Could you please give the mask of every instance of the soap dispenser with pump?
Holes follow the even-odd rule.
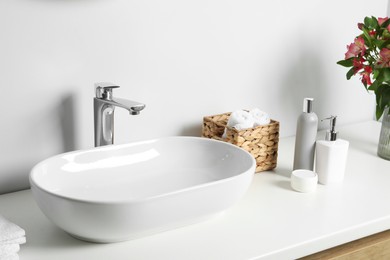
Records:
[[[330,120],[330,129],[326,133],[325,140],[318,140],[316,143],[315,168],[318,175],[319,183],[324,184],[339,183],[343,181],[344,177],[345,169],[346,165],[349,142],[345,140],[339,139],[337,137],[337,133],[335,129],[336,125],[336,116],[332,116],[323,120]]]

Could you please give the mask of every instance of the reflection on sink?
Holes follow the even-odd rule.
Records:
[[[94,242],[114,242],[127,240],[182,226],[201,221],[219,213],[230,207],[242,197],[249,186],[255,170],[255,161],[249,153],[231,144],[209,139],[193,137],[168,137],[159,139],[121,145],[113,145],[62,154],[46,159],[33,168],[30,175],[30,182],[34,198],[45,215],[58,226],[75,237]]]

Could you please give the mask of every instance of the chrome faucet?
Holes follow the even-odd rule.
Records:
[[[94,125],[95,147],[100,146],[106,145],[113,144],[114,138],[114,111],[116,106],[121,107],[128,110],[131,115],[137,115],[145,108],[145,104],[140,103],[120,98],[113,98],[113,89],[120,87],[116,85],[111,83],[101,82],[103,83],[95,83],[95,88],[96,96],[94,99]]]

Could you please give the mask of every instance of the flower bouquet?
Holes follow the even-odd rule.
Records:
[[[382,18],[378,18],[371,16],[373,17],[365,17],[364,23],[358,23],[358,27],[361,32],[354,40],[354,42],[347,46],[347,51],[344,59],[337,62],[337,64],[350,68],[347,73],[346,76],[348,80],[354,75],[358,75],[366,90],[375,92],[376,98],[376,116],[377,120],[381,117],[385,109],[390,107],[390,20],[388,17]]]

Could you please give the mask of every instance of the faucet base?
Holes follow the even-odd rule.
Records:
[[[94,97],[94,123],[95,147],[113,144],[114,140],[113,132],[114,130],[114,112],[115,108],[113,105],[107,104],[99,99]]]

